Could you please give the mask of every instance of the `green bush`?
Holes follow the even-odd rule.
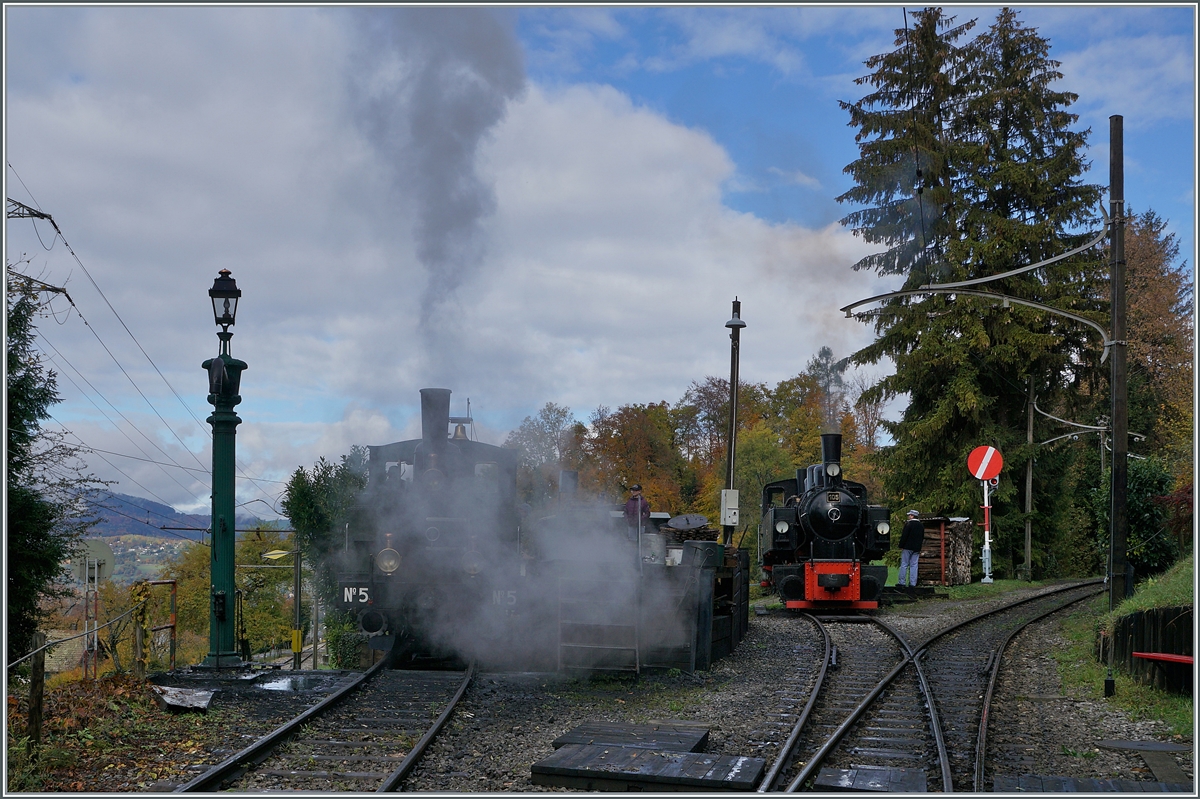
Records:
[[[1172,486],[1172,476],[1166,465],[1156,458],[1129,459],[1126,510],[1128,520],[1127,559],[1133,566],[1137,577],[1159,574],[1176,562],[1180,555],[1179,539],[1167,529],[1168,510],[1162,503],[1154,500],[1170,493]],[[1110,480],[1107,471],[1101,488],[1095,491],[1095,508],[1098,525],[1097,544],[1100,551],[1107,554],[1109,543]]]
[[[331,666],[340,669],[355,669],[359,667],[361,646],[366,640],[367,636],[359,631],[352,617],[347,614],[335,616],[332,612],[326,622],[326,636]]]

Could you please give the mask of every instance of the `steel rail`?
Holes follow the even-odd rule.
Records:
[[[335,705],[389,665],[393,656],[390,650],[380,661],[345,685],[302,713],[256,741],[234,755],[215,765],[183,785],[176,787],[173,792],[195,792],[217,787],[223,780],[236,776],[248,766],[260,762],[274,749],[286,741],[304,725]]]
[[[420,760],[429,746],[448,720],[474,677],[477,665],[472,661],[459,688],[439,717],[423,736],[413,747],[397,767],[383,782],[376,792],[390,792],[395,791]]]
[[[1102,577],[1041,593],[1008,603],[955,624],[934,634],[913,650],[902,637],[879,619],[869,618],[894,636],[907,652],[905,658],[882,679],[831,735],[786,789],[786,793],[797,792],[884,689],[889,685],[911,660],[917,668],[920,682],[929,702],[931,717],[938,719],[930,723],[938,743],[944,783],[948,792],[952,790],[952,780],[948,777],[949,761],[941,735],[940,720],[937,716],[934,698],[921,669],[918,660],[932,643],[954,631],[993,615],[1036,601],[1085,586],[1103,582]]]
[[[760,782],[756,792],[768,792],[773,790],[773,786],[793,753],[803,729],[819,695],[828,670],[833,649],[831,639],[825,625],[812,614],[801,614],[813,622],[824,637],[825,649],[822,665],[808,700],[774,764]]]
[[[1027,620],[1009,633],[994,651],[987,689],[984,696],[977,740],[973,786],[975,793],[983,790],[982,785],[985,777],[984,772],[986,756],[987,732],[990,707],[1004,652],[1013,637],[1033,623],[1074,604],[1102,593],[1104,589],[1100,588],[1078,598],[1066,601]]]
[[[1105,582],[1103,578],[1094,578],[1069,585],[1057,588],[1007,603],[998,607],[984,612],[948,627],[932,635],[916,648],[916,652],[920,654],[938,639],[970,624],[988,617],[1028,603],[1086,586]]]
[[[931,729],[937,749],[943,784],[943,792],[948,793],[953,792],[953,779],[950,767],[950,760],[946,747],[934,694],[930,686],[920,663],[920,657],[897,632],[893,632],[907,651],[916,671],[922,692],[926,697]],[[890,627],[880,620],[879,623],[890,631]]]
[[[904,656],[900,663],[884,676],[829,737],[787,787],[786,792],[793,793],[798,791],[839,743],[844,736],[876,699],[912,660],[911,650],[894,629],[877,619],[870,619],[895,638],[901,645]]]

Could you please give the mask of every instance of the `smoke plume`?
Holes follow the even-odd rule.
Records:
[[[432,365],[444,360],[435,356],[451,350],[456,327],[452,322],[457,290],[478,270],[485,254],[480,224],[495,208],[494,191],[476,172],[476,153],[485,136],[504,116],[508,102],[520,94],[525,84],[523,60],[518,42],[504,19],[491,10],[478,8],[390,8],[365,11],[361,16],[362,49],[358,54],[355,93],[361,128],[377,151],[382,168],[390,172],[394,198],[407,198],[414,206],[413,232],[416,252],[427,279],[422,295],[421,328]]]

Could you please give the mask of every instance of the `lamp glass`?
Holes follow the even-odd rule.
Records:
[[[215,322],[218,326],[227,327],[235,324],[236,312],[238,301],[237,296],[227,297],[211,296]]]

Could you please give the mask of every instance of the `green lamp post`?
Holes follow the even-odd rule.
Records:
[[[213,307],[215,324],[222,329],[218,334],[220,348],[218,356],[201,363],[210,376],[208,400],[215,408],[206,421],[213,427],[212,465],[211,581],[210,608],[210,650],[201,666],[213,668],[241,667],[243,662],[236,648],[233,600],[235,588],[235,522],[235,474],[236,428],[241,421],[233,409],[242,400],[239,395],[240,377],[247,364],[229,354],[230,328],[235,322],[237,306],[241,293],[228,270],[222,269],[209,292]]]

